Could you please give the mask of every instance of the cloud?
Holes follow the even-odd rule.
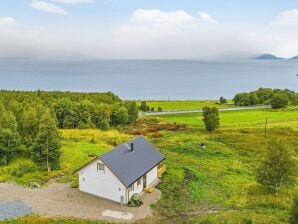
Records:
[[[199,12],[199,19],[202,21],[210,23],[216,23],[217,21],[211,17],[211,15],[205,12],[201,12],[200,14]]]
[[[206,12],[195,14],[191,14],[183,10],[171,11],[164,11],[157,9],[148,10],[138,9],[131,13],[127,20],[118,26],[102,29],[95,29],[87,23],[83,30],[75,27],[65,25],[62,30],[58,28],[36,27],[27,25],[23,23],[11,26],[0,26],[0,57],[15,56],[20,56],[36,58],[57,58],[57,54],[60,58],[94,58],[149,59],[201,59],[224,58],[255,55],[265,52],[273,53],[279,56],[288,57],[298,54],[298,29],[291,27],[286,29],[271,25],[270,21],[265,25],[258,29],[256,27],[252,29],[245,26],[235,28],[235,24],[229,24],[217,22]],[[14,24],[13,20],[0,18],[0,24]]]
[[[53,2],[63,4],[73,4],[88,3],[93,3],[96,1],[94,0],[50,0]]]
[[[278,14],[272,24],[277,26],[284,27],[297,27],[298,25],[298,9],[292,9],[290,10],[284,11]]]
[[[204,19],[197,17],[191,15],[182,10],[180,10],[169,12],[162,11],[158,9],[147,10],[139,9],[132,13],[129,22],[121,26],[120,29],[121,32],[134,32],[139,34],[143,33],[147,33],[149,35],[153,35],[157,34],[162,35],[175,35],[179,33],[183,33],[187,30],[192,30],[197,29],[207,23],[213,22],[213,19],[206,13],[203,15]]]
[[[31,2],[31,7],[37,10],[39,10],[48,13],[63,15],[67,15],[69,13],[60,7],[54,4],[43,1],[42,1],[35,0]]]
[[[164,12],[160,10],[156,9],[150,10],[139,9],[134,12],[130,18],[130,21],[136,24],[145,24],[154,26],[159,25],[168,24],[176,26],[183,25],[192,24],[196,22],[196,18],[186,13],[185,11],[181,10],[176,11],[172,12]]]
[[[0,25],[7,26],[11,26],[16,24],[16,22],[14,18],[10,17],[3,17],[1,18],[0,16]]]

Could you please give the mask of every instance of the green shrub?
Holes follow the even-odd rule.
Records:
[[[291,214],[289,222],[292,224],[297,224],[298,222],[298,194],[297,194],[294,199],[293,205],[292,207]]]
[[[271,105],[272,109],[276,109],[283,108],[287,107],[288,103],[288,99],[287,95],[281,93],[277,93],[275,94],[274,94],[270,102],[271,102]]]
[[[142,205],[143,203],[141,199],[139,194],[135,193],[135,195],[134,193],[129,203],[128,204],[129,207],[138,207]]]
[[[220,121],[219,117],[219,113],[217,108],[215,107],[212,108],[208,107],[204,107],[203,110],[203,119],[205,126],[206,130],[211,132],[216,130],[219,126],[219,121]]]
[[[286,186],[294,181],[295,167],[295,163],[289,150],[286,144],[281,140],[274,140],[269,143],[266,153],[257,171],[257,181],[264,186],[272,191],[277,192],[282,186]]]
[[[22,177],[24,174],[29,173],[35,171],[36,168],[33,165],[29,164],[22,164],[20,165],[15,169],[10,172],[11,175],[18,178]]]

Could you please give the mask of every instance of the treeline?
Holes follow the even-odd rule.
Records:
[[[251,106],[259,104],[271,105],[273,109],[274,108],[281,108],[285,107],[289,104],[296,105],[298,105],[298,93],[295,92],[288,89],[279,89],[263,88],[259,88],[258,90],[250,92],[245,92],[236,94],[233,99],[235,105],[240,106]]]
[[[50,170],[59,167],[60,147],[59,137],[57,128],[96,128],[107,129],[111,126],[126,125],[135,122],[138,116],[138,110],[136,102],[124,102],[117,96],[112,93],[78,93],[70,92],[24,91],[8,91],[0,90],[0,165],[7,164],[18,152],[23,151],[30,154],[34,161]]]
[[[57,121],[58,128],[96,128],[107,129],[111,126],[126,125],[135,122],[138,116],[138,110],[136,102],[132,101],[128,102],[124,102],[117,96],[111,92],[103,93],[86,93],[64,92],[58,92],[36,91],[31,92],[19,91],[2,91],[0,93],[0,103],[2,103],[7,110],[12,112],[16,118],[18,124],[20,124],[26,111],[30,111],[33,113],[40,114],[42,107],[50,109]]]

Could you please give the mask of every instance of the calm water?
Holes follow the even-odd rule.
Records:
[[[168,60],[125,60],[75,61],[41,61],[9,59],[2,59],[0,62],[0,89],[34,90],[38,89],[49,90],[94,91],[111,91],[126,99],[215,99],[220,96],[224,96],[230,98],[236,93],[242,91],[254,90],[260,87],[283,88],[287,88],[298,91],[298,60],[246,60],[224,61],[190,61]]]

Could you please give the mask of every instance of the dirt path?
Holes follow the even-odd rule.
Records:
[[[100,220],[128,222],[144,218],[151,215],[150,204],[155,203],[160,198],[161,194],[156,188],[152,194],[144,193],[142,197],[144,204],[138,208],[132,208],[125,206],[119,206],[121,204],[80,192],[79,190],[70,188],[68,184],[55,183],[51,183],[39,189],[32,189],[9,183],[0,183],[0,202],[4,202],[21,201],[31,208],[33,214],[50,217],[68,217],[81,219]]]

